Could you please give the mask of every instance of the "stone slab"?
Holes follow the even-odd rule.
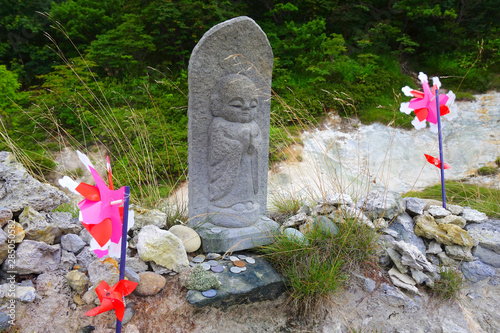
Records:
[[[195,229],[201,238],[202,240],[202,248],[205,253],[210,252],[223,253],[229,251],[239,251],[254,248],[258,246],[269,244],[272,240],[272,235],[279,231],[279,224],[271,219],[262,216],[257,223],[251,226],[244,228],[225,228],[206,223]]]
[[[235,265],[231,261],[223,260],[219,260],[224,269],[223,273],[214,273],[217,277],[221,285],[214,297],[204,297],[200,291],[192,290],[188,291],[187,296],[188,302],[196,307],[212,306],[225,309],[232,305],[245,304],[261,301],[275,299],[281,295],[285,290],[284,284],[280,275],[262,258],[253,256],[255,263],[246,265],[246,270],[237,274],[231,272],[229,269]],[[248,253],[237,253],[248,255]]]

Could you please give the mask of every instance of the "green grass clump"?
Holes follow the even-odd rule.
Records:
[[[326,228],[315,227],[302,238],[289,237],[282,235],[276,235],[272,244],[261,247],[260,251],[268,258],[271,263],[283,276],[291,298],[291,303],[299,313],[306,314],[317,309],[318,305],[332,293],[342,288],[348,277],[348,273],[357,267],[372,261],[374,252],[375,242],[377,235],[375,231],[359,223],[354,219],[347,219],[342,223],[338,223],[339,231],[335,234]]]
[[[458,269],[449,267],[442,267],[440,273],[441,277],[440,280],[436,281],[432,289],[435,295],[440,297],[445,300],[458,300],[461,291],[465,284],[464,278],[462,273]]]
[[[472,93],[464,92],[457,92],[456,95],[456,100],[459,101],[475,101],[476,99]]]
[[[485,166],[480,168],[476,171],[478,175],[484,175],[482,176],[490,175],[494,175],[498,173],[498,168],[490,166]]]
[[[301,196],[289,195],[291,194],[287,193],[277,191],[269,198],[273,215],[279,220],[283,220],[296,214],[300,208],[304,205],[305,201]]]
[[[445,184],[447,203],[463,206],[467,206],[485,213],[491,218],[500,218],[500,190],[493,189],[474,185],[470,185],[454,181],[446,181]],[[422,191],[412,191],[405,194],[404,196],[441,200],[441,185],[438,184],[427,188]]]
[[[500,166],[500,156],[496,158],[495,163],[499,168]]]

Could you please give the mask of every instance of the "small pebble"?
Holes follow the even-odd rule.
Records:
[[[211,298],[215,296],[216,296],[217,292],[215,289],[209,289],[209,290],[201,292],[201,293],[204,297]]]
[[[247,261],[245,262],[252,264],[256,263],[255,262],[255,259],[251,258],[252,257],[248,257],[244,259]]]
[[[216,265],[218,266],[213,266],[212,265],[211,270],[216,273],[220,273],[224,271],[224,267],[220,265]]]
[[[212,233],[217,234],[221,232],[222,230],[219,228],[212,228],[211,231]]]
[[[238,274],[242,272],[241,268],[237,267],[231,267],[230,271],[233,273]]]

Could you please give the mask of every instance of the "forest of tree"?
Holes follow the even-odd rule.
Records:
[[[32,153],[34,159],[50,167],[47,149],[57,150],[63,142],[58,139],[62,134],[85,146],[100,142],[114,147],[116,138],[110,138],[110,127],[115,125],[137,151],[144,148],[143,136],[138,135],[139,128],[146,132],[155,151],[150,157],[159,179],[183,178],[187,157],[187,68],[192,49],[207,30],[217,23],[241,15],[252,17],[267,34],[274,52],[273,90],[286,105],[274,101],[272,111],[279,123],[272,123],[271,135],[278,133],[283,126],[290,126],[308,117],[319,119],[329,111],[336,111],[345,117],[355,114],[364,122],[380,121],[388,123],[394,116],[394,104],[403,85],[412,84],[419,70],[431,76],[440,76],[444,87],[462,92],[482,92],[500,87],[500,0],[255,0],[4,0],[0,9],[0,120],[0,149],[13,149],[6,138],[14,138],[20,147]],[[412,118],[398,112],[394,123],[405,127]],[[101,119],[113,117],[112,126]],[[121,156],[123,165],[127,165],[127,156]],[[168,142],[164,141],[166,127]]]

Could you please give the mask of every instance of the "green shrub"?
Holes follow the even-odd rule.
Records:
[[[283,276],[290,295],[292,304],[301,314],[305,315],[316,308],[327,296],[343,287],[348,277],[349,272],[358,268],[362,265],[373,261],[375,242],[377,235],[375,231],[359,223],[354,219],[345,219],[343,223],[338,223],[339,232],[335,233],[327,228],[314,227],[302,238],[289,237],[282,235],[275,235],[273,243],[260,248],[260,250]]]
[[[490,175],[494,175],[498,173],[499,171],[497,167],[487,166],[483,166],[476,170],[476,174],[486,176]]]
[[[439,280],[435,281],[434,286],[431,288],[434,294],[446,300],[459,300],[460,292],[465,284],[464,278],[462,273],[458,269],[450,267],[441,267],[440,273],[441,277]]]

